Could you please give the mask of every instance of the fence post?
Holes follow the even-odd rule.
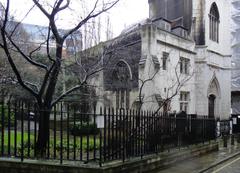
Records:
[[[4,119],[5,115],[4,112],[5,114],[4,107],[4,100],[2,101],[1,112],[2,115],[1,120],[2,123],[0,124],[2,125],[1,130],[2,134],[1,138],[2,136],[1,143],[1,155],[4,156],[4,123],[5,125]]]
[[[23,161],[23,156],[24,158],[23,154],[24,156],[24,114],[23,116],[24,112],[24,107],[23,109],[24,105],[22,101],[21,106],[21,161]]]
[[[60,112],[61,110],[60,115],[60,122],[61,120],[60,125],[60,164],[62,164],[63,160],[63,106],[61,101],[60,108]]]
[[[69,152],[70,148],[69,150],[70,141],[69,143],[70,137],[70,132],[69,127],[70,129],[69,125],[70,121],[69,120],[69,114],[70,110],[69,109],[69,104],[67,104],[67,159],[69,159],[69,154],[70,150]]]
[[[128,152],[128,157],[132,156],[133,154],[134,145],[133,144],[133,123],[132,125],[133,119],[133,115],[132,117],[133,110],[130,109],[129,116],[130,117],[129,120],[130,120],[129,125],[130,133],[128,138],[130,149]]]
[[[129,134],[130,130],[129,123],[129,109],[127,109],[126,112],[125,116],[126,114],[126,128],[125,126],[126,131],[125,134],[126,132],[125,143],[125,156],[127,159],[128,155],[129,141]]]
[[[122,128],[123,132],[121,133],[123,133],[122,138],[122,153],[123,151],[122,156],[122,161],[125,162],[125,129],[126,131],[125,126],[125,118],[126,118],[124,109],[121,109],[122,121],[123,126],[122,124],[123,127]]]
[[[203,116],[202,121],[202,142],[204,145],[204,124],[205,116]]]
[[[53,156],[55,160],[56,158],[56,105],[54,105],[54,148],[53,146],[54,150],[54,156]],[[35,122],[35,124],[36,124],[36,123]]]
[[[231,137],[231,145],[234,145],[234,134],[232,134]]]
[[[143,117],[143,121],[142,119],[143,123],[142,122],[143,126],[142,129],[143,127],[143,149],[142,158],[144,154],[145,156],[146,150],[146,142],[147,144],[146,139],[146,111],[144,111],[142,115]]]
[[[94,145],[93,158],[95,162],[96,159],[96,133],[94,133]],[[93,121],[95,127],[96,124],[96,108],[94,105],[94,112]]]
[[[102,130],[100,130],[100,137],[99,141],[100,139],[99,153],[99,166],[102,167]]]
[[[99,166],[102,167],[102,130],[100,130],[100,140],[99,153]],[[100,116],[102,116],[102,108],[100,108]]]
[[[8,111],[8,156],[10,156],[11,148],[10,149],[11,143],[10,145],[11,141],[10,138],[11,140],[11,126],[10,128],[11,124],[10,120],[11,122],[11,116],[10,118],[11,114],[10,101],[7,103]]]
[[[18,106],[17,101],[15,101],[14,106],[14,155],[16,158],[17,154],[17,104]]]
[[[87,163],[89,160],[89,132],[88,130],[87,137]],[[87,115],[88,118],[87,119],[87,127],[89,130],[89,123],[90,119],[89,114],[87,114],[85,112],[85,117]]]
[[[37,140],[37,117],[38,115],[36,109],[36,104],[34,104],[34,116],[35,114],[34,119],[34,157],[36,157],[37,153],[36,147],[37,148],[36,146]]]
[[[111,130],[110,128],[111,126],[110,125],[111,123],[110,118],[111,110],[109,106],[108,110],[107,119],[107,139],[108,143],[107,141],[108,145],[107,143],[108,148],[107,149],[108,154],[107,157],[108,155],[108,160],[110,160],[110,148],[111,150],[110,145],[111,141],[110,136],[111,132],[109,131]]]
[[[141,138],[140,136],[141,144],[141,160],[143,157],[143,150],[144,146],[143,148],[144,144],[143,138],[144,140],[143,135],[143,131],[144,127],[143,120],[143,111],[141,111],[140,116],[140,134]]]
[[[123,147],[123,137],[122,133],[124,129],[123,128],[123,123],[122,112],[122,108],[120,108],[119,111],[119,150],[120,150],[119,154],[119,158],[122,159],[123,159],[123,153],[122,155]]]
[[[80,159],[82,162],[83,158],[83,136],[81,133],[80,138]],[[82,128],[83,124],[83,116],[81,112],[80,117],[80,125]],[[76,126],[76,110],[75,108],[74,119],[74,123]],[[74,141],[74,146],[76,146],[76,135],[74,138],[75,143]],[[75,160],[76,158],[76,147],[75,148],[74,150],[75,154]]]
[[[73,137],[73,153],[74,151],[73,155],[73,159],[76,160],[76,133]],[[73,120],[73,126],[75,129],[76,125],[76,109],[74,106]],[[80,148],[80,160],[83,160],[81,158],[82,154],[82,150]],[[82,121],[82,113],[80,116],[80,117]],[[81,143],[82,145],[82,140]],[[82,127],[82,124],[81,125]]]
[[[112,127],[111,132],[111,149],[112,161],[114,158],[114,146],[115,144],[114,143],[116,139],[115,136],[115,131],[117,130],[114,131],[115,126],[114,128],[115,121],[113,120],[115,119],[114,108],[112,108],[112,113],[111,118],[112,116],[111,120],[112,118],[111,124],[112,122],[111,129]]]
[[[106,124],[106,107],[104,107],[104,114],[103,112],[104,116],[104,130],[103,145],[104,145],[103,148],[103,154],[104,158],[103,159],[105,163],[106,159],[106,131],[107,131],[106,127],[107,129]]]
[[[224,147],[227,147],[227,134],[226,136],[224,133],[223,138]]]
[[[27,144],[28,149],[27,152],[27,156],[30,157],[30,103],[27,103],[27,128],[28,134],[27,132],[28,136],[28,146]],[[49,152],[49,146],[48,148],[48,154]],[[49,145],[49,142],[48,143]]]

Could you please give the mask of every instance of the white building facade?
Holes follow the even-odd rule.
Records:
[[[240,63],[240,19],[240,0],[232,0],[232,6],[231,10],[232,20],[231,26],[232,40],[232,59],[233,63],[232,78],[233,90],[235,91],[239,91],[240,87],[240,74],[239,76],[240,70],[239,71]]]
[[[159,110],[163,112],[176,113],[180,111],[184,111],[190,114],[200,115],[223,119],[228,119],[230,115],[231,99],[231,55],[230,32],[230,8],[231,2],[226,0],[149,0],[149,8],[150,14],[149,19],[126,29],[119,37],[105,43],[100,52],[104,51],[104,47],[111,47],[111,52],[112,58],[104,58],[108,63],[108,67],[99,74],[97,79],[92,80],[92,84],[100,86],[101,90],[95,91],[99,99],[96,104],[98,108],[104,106],[109,107],[133,109],[138,109],[154,111]]]
[[[158,16],[157,5],[164,5],[166,10],[174,8],[175,1],[168,1],[167,6],[162,0],[150,0],[150,18],[157,20],[158,17],[166,18],[171,21],[169,23],[161,19],[149,25],[143,26],[142,37],[142,54],[147,57],[145,68],[141,74],[140,72],[140,77],[145,79],[154,74],[154,69],[150,73],[149,70],[154,68],[150,66],[154,64],[153,57],[157,58],[160,64],[160,69],[158,73],[145,89],[144,93],[146,93],[145,98],[150,98],[145,102],[148,103],[154,100],[153,95],[159,95],[163,100],[173,96],[178,89],[178,94],[172,98],[168,110],[176,112],[183,110],[190,114],[205,115],[212,117],[218,117],[222,119],[226,119],[230,116],[231,96],[231,58],[230,25],[230,8],[231,2],[227,0],[196,0],[192,1],[186,0],[181,2],[180,8],[183,12],[179,15],[166,14]],[[173,27],[174,22],[181,22],[183,27]],[[167,54],[167,68],[165,67],[164,54]],[[184,14],[189,14],[185,23]],[[187,23],[190,14],[192,21]],[[183,85],[177,89],[177,83]],[[186,31],[184,28],[191,28]],[[147,104],[146,108],[151,108]]]
[[[240,112],[240,74],[240,29],[240,0],[231,0],[232,4],[231,12],[232,18],[231,28],[232,38],[232,62],[232,108],[231,113],[234,114],[239,114]]]
[[[223,119],[228,118],[230,114],[231,100],[231,47],[230,24],[231,13],[230,8],[231,2],[227,0],[207,0],[203,1],[199,1],[198,5],[193,4],[193,17],[196,18],[199,16],[199,12],[203,16],[202,23],[204,29],[205,35],[205,45],[196,45],[196,49],[197,55],[195,61],[196,69],[196,74],[195,78],[196,82],[195,90],[196,96],[196,113],[199,114],[216,115]],[[202,3],[202,10],[199,10],[199,3]],[[201,24],[196,24],[196,26]]]

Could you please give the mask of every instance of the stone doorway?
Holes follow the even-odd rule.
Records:
[[[215,116],[215,102],[216,96],[212,94],[209,96],[208,103],[209,101],[208,110],[209,110],[208,113],[209,118],[214,118]]]
[[[216,77],[214,76],[209,85],[208,92],[208,115],[210,118],[214,118],[218,116],[220,112],[220,90],[219,83]]]

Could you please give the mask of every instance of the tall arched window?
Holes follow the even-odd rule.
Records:
[[[130,83],[129,83],[132,77],[131,70],[127,62],[120,60],[115,66],[114,70],[113,71],[113,78],[115,86],[116,94],[116,109],[123,108],[129,109],[130,97]]]
[[[217,42],[219,41],[219,24],[220,22],[219,17],[219,13],[216,3],[213,3],[211,6],[209,17],[209,36],[210,40]]]

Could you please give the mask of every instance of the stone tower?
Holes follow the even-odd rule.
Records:
[[[208,46],[208,49],[221,54],[225,55],[229,55],[230,53],[230,16],[231,12],[230,9],[231,1],[227,0],[192,0],[192,26],[192,32],[194,36],[195,41],[197,45],[204,45]]]
[[[224,45],[221,43],[227,41],[230,45],[230,33],[229,28],[230,24],[229,20],[225,20],[230,18],[230,0],[148,0],[149,4],[149,15],[150,19],[164,18],[173,22],[173,25],[180,25],[186,28],[193,37],[197,45],[207,45],[213,41],[218,43],[220,48]],[[218,22],[218,25],[211,27],[215,30],[217,30],[219,36],[218,38],[212,37],[212,32],[216,32],[210,30],[211,26],[214,22]],[[216,17],[213,20],[213,15]]]
[[[149,0],[149,16],[151,19],[164,18],[168,20],[172,21],[176,23],[176,25],[180,25],[184,27],[190,32],[191,28],[192,18],[192,0]]]

